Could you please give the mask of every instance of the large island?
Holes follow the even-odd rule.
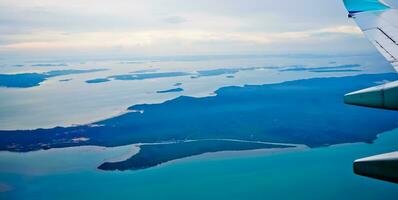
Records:
[[[216,96],[198,98],[182,96],[160,104],[152,104],[136,105],[129,108],[129,112],[116,117],[91,124],[71,127],[57,127],[49,129],[1,131],[0,150],[24,152],[44,149],[88,145],[96,145],[110,147],[130,144],[175,141],[213,139],[233,139],[281,143],[303,144],[312,147],[317,147],[343,143],[364,142],[370,143],[381,133],[396,128],[398,124],[398,112],[356,107],[344,104],[342,100],[344,94],[361,88],[365,88],[373,85],[377,82],[397,79],[397,74],[372,74],[335,78],[317,78],[272,84],[222,88],[216,91]],[[127,163],[136,163],[132,165],[103,164],[100,168],[105,169],[132,169],[149,167],[178,158],[210,152],[229,150],[243,150],[265,148],[275,148],[275,146],[236,144],[220,142],[216,144],[203,142],[198,147],[186,151],[185,145],[168,146],[166,153],[161,155],[162,159],[156,159],[156,153],[149,153],[153,148],[143,147],[138,157],[132,157]]]

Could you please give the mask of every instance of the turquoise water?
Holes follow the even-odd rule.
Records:
[[[128,146],[112,148],[90,147],[81,147],[24,153],[0,152],[0,199],[122,199],[396,199],[398,192],[397,185],[357,176],[352,173],[352,161],[361,157],[398,150],[398,130],[383,134],[375,144],[351,144],[286,153],[280,153],[272,155],[262,155],[257,152],[235,155],[215,154],[186,159],[139,171],[115,172],[105,172],[95,169],[103,162],[116,157],[130,157],[124,155],[132,148]],[[276,69],[239,72],[233,80],[221,77],[202,77],[198,79],[184,78],[159,79],[154,82],[117,81],[101,84],[86,84],[86,80],[131,72],[150,67],[143,64],[135,66],[119,65],[109,71],[64,77],[73,79],[63,83],[54,78],[37,88],[26,90],[16,90],[2,87],[0,94],[1,106],[0,126],[4,129],[47,127],[80,123],[105,118],[124,110],[129,106],[141,103],[155,103],[174,98],[173,94],[159,94],[154,91],[172,88],[175,83],[182,83],[184,87],[182,94],[189,96],[207,96],[216,89],[225,86],[249,84],[254,85],[315,77],[352,75],[360,72],[327,74],[322,73],[292,72],[281,73]],[[281,58],[270,59],[247,59],[226,61],[184,62],[158,62],[149,64],[164,71],[174,71],[178,70],[191,71],[215,69],[226,66],[235,68],[239,66],[251,67],[296,65],[302,63],[313,63],[308,67],[320,67],[331,61],[336,61],[335,65],[358,63],[363,65],[363,73],[381,73],[390,68],[389,64],[380,63],[380,57],[373,59],[345,57],[339,59],[333,58],[305,59],[301,60]],[[85,66],[72,66],[76,69],[101,66],[114,66],[113,62],[95,65],[90,63]],[[54,105],[63,105],[61,109]],[[70,69],[72,65],[64,67]]]
[[[92,165],[72,170],[50,170],[46,173],[30,174],[24,174],[16,172],[0,173],[0,182],[10,185],[14,189],[8,192],[0,193],[0,199],[119,199],[280,199],[396,199],[398,192],[398,185],[392,184],[354,175],[352,171],[352,161],[358,158],[375,154],[398,150],[398,129],[383,134],[374,144],[347,144],[301,151],[268,155],[251,154],[232,156],[204,156],[194,159],[185,159],[146,170],[126,172],[104,172],[96,170]],[[54,157],[47,162],[63,162],[60,158],[67,150],[51,153],[49,158]],[[33,158],[32,153],[14,155],[26,155]],[[90,155],[81,156],[82,162]],[[79,157],[79,151],[74,150],[75,156]],[[75,164],[79,166],[79,162],[74,158]],[[75,157],[68,152],[68,157]],[[26,164],[33,161],[26,159]],[[117,154],[122,150],[116,149]],[[8,157],[10,163],[13,159]],[[8,164],[3,161],[2,165]]]

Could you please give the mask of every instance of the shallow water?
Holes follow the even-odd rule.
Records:
[[[211,156],[200,156],[196,158],[183,159],[145,170],[121,172],[105,172],[97,170],[91,165],[86,165],[87,158],[74,148],[70,148],[48,154],[46,158],[42,157],[45,151],[26,153],[22,155],[26,158],[19,161],[23,165],[30,165],[39,156],[43,162],[52,162],[61,168],[57,170],[49,170],[45,173],[35,174],[21,173],[17,171],[7,172],[3,167],[0,176],[1,182],[13,188],[12,191],[0,193],[1,199],[109,199],[113,198],[128,199],[142,198],[147,199],[205,199],[302,199],[395,199],[398,194],[397,185],[354,175],[352,171],[352,161],[362,157],[392,151],[398,149],[398,129],[383,134],[374,144],[346,144],[300,151],[267,154],[251,153],[232,155],[234,154],[221,154],[217,157]],[[62,170],[62,162],[60,158],[74,158],[72,163],[65,165],[87,166],[76,170]],[[2,165],[9,166],[7,162],[12,162],[12,154],[17,160],[21,154],[0,152]],[[5,154],[8,154],[8,161],[3,160]],[[102,153],[96,153],[96,157],[103,157]]]
[[[347,144],[321,148],[279,152],[250,151],[246,152],[209,154],[178,160],[145,170],[120,172],[104,172],[95,168],[105,161],[124,158],[134,152],[132,145],[112,148],[94,147],[79,147],[22,153],[0,152],[0,199],[164,199],[395,199],[398,195],[397,185],[354,175],[352,171],[352,161],[362,157],[398,150],[398,129],[384,134],[373,144]],[[260,84],[315,77],[355,75],[353,74],[387,72],[390,67],[384,63],[377,58],[358,57],[294,59],[278,58],[218,60],[212,61],[169,61],[145,63],[139,63],[131,65],[122,64],[118,61],[96,63],[72,64],[61,67],[67,69],[85,69],[111,66],[111,70],[99,73],[64,76],[48,80],[41,86],[28,89],[0,88],[0,129],[23,129],[80,123],[98,120],[123,112],[127,107],[139,103],[152,103],[174,98],[179,95],[206,96],[222,86],[249,84]],[[236,73],[233,79],[223,76],[194,78],[186,77],[139,81],[114,81],[98,84],[86,84],[85,80],[150,68],[158,68],[164,71],[189,71],[225,68],[273,65],[281,66],[303,64],[312,68],[334,61],[335,65],[344,64],[362,64],[363,72],[325,73],[293,72],[279,72],[275,70],[248,71]],[[60,67],[49,67],[43,68],[31,67],[21,68],[4,67],[0,69],[3,74],[28,71],[49,71]],[[156,91],[172,88],[175,83],[183,83],[184,93],[157,94]],[[69,78],[73,79],[65,82],[58,81]]]

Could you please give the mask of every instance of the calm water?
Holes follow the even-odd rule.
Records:
[[[352,173],[352,161],[361,157],[390,151],[398,149],[398,129],[384,134],[373,144],[348,144],[287,153],[279,153],[271,155],[261,155],[257,154],[236,155],[202,156],[198,158],[185,159],[146,170],[126,172],[104,172],[96,170],[94,164],[96,159],[99,160],[122,153],[131,147],[121,147],[102,152],[86,150],[82,147],[59,150],[54,150],[50,153],[43,151],[24,154],[6,153],[0,153],[2,165],[12,168],[13,162],[12,155],[20,160],[18,164],[26,166],[32,165],[32,170],[41,166],[35,158],[40,157],[43,165],[47,162],[57,165],[58,169],[50,168],[34,173],[27,173],[14,169],[0,175],[1,182],[8,185],[11,191],[0,193],[1,199],[109,199],[113,198],[128,199],[235,199],[396,199],[398,192],[397,185],[357,176]],[[6,171],[7,167],[3,167],[2,171]],[[90,163],[85,159],[91,158]]]
[[[352,173],[352,161],[361,157],[398,150],[398,130],[383,134],[374,144],[349,144],[301,151],[278,153],[270,155],[255,153],[215,154],[184,159],[145,170],[122,172],[103,172],[95,168],[108,159],[122,158],[132,150],[132,146],[126,146],[113,148],[91,147],[81,147],[22,153],[0,152],[0,199],[158,199],[396,199],[398,192],[397,185],[357,176]],[[68,64],[64,69],[110,68],[105,72],[65,76],[51,79],[39,87],[24,89],[0,88],[0,129],[25,129],[82,123],[103,119],[124,111],[128,107],[135,104],[160,102],[181,95],[206,96],[222,86],[250,84],[260,84],[315,77],[352,75],[364,73],[378,73],[387,72],[392,68],[381,57],[376,58],[360,57],[291,59],[283,58],[242,59],[203,61],[175,61],[153,62],[127,65],[114,61],[95,63]],[[302,65],[313,67],[328,65],[361,64],[363,72],[338,73],[280,72],[276,70],[250,71],[236,73],[233,79],[220,76],[192,79],[188,77],[137,81],[115,81],[99,84],[86,84],[86,80],[112,75],[123,74],[136,70],[155,68],[165,71],[192,71],[206,69],[263,66]],[[55,70],[61,67],[40,68],[29,66],[22,68],[8,67],[2,63],[0,73],[12,73]],[[185,91],[178,94],[157,94],[155,91],[169,89],[177,82],[181,82]],[[67,78],[73,79],[67,82],[58,81]]]
[[[0,63],[0,73],[46,72],[51,70],[84,69],[95,69],[104,68],[110,70],[84,74],[75,74],[50,78],[37,87],[27,88],[0,88],[0,130],[30,129],[60,126],[69,126],[75,124],[84,124],[97,121],[117,115],[123,112],[129,107],[136,104],[151,103],[159,103],[183,95],[199,97],[200,96],[207,96],[219,88],[225,86],[251,84],[255,85],[316,77],[353,75],[365,73],[384,73],[393,71],[390,65],[378,54],[373,55],[337,57],[309,57],[297,58],[283,57],[247,58],[236,58],[213,60],[175,61],[150,61],[139,63],[125,63],[121,61],[66,62],[67,66],[40,67],[36,66],[32,62]],[[89,84],[84,81],[110,76],[124,74],[139,70],[156,69],[160,72],[193,72],[198,70],[225,69],[247,67],[263,67],[267,66],[282,67],[296,65],[311,67],[333,66],[360,63],[362,72],[327,73],[314,73],[303,71],[280,72],[276,69],[244,71],[234,74],[235,78],[227,78],[226,75],[204,77],[193,79],[188,76],[153,79],[129,81],[113,81],[95,84]],[[176,83],[182,83],[183,92],[159,94],[155,91],[172,89]],[[12,67],[13,64],[23,64],[25,67]],[[60,81],[66,79],[72,79],[66,82]]]

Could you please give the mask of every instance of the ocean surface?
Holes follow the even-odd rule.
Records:
[[[398,147],[398,129],[384,133],[372,144],[358,143],[338,145],[311,149],[307,148],[285,151],[268,151],[264,150],[212,153],[176,160],[151,168],[135,171],[103,171],[96,169],[100,164],[108,161],[123,160],[138,152],[137,147],[131,145],[108,148],[93,146],[85,146],[44,150],[22,153],[0,151],[0,199],[164,199],[396,199],[398,192],[397,185],[355,175],[352,171],[352,162],[356,159],[381,153],[396,151]],[[257,85],[318,77],[336,77],[366,74],[392,72],[392,68],[378,55],[358,56],[249,57],[195,58],[185,58],[141,60],[83,61],[52,61],[0,62],[0,74],[45,73],[56,70],[85,70],[108,69],[91,73],[63,75],[49,78],[37,86],[24,88],[0,87],[0,130],[14,130],[44,128],[85,124],[119,115],[132,105],[158,103],[175,98],[182,95],[200,97],[214,95],[215,90],[227,86]],[[149,77],[157,77],[136,80],[120,80],[109,78],[115,76],[130,77],[142,73],[152,73]],[[195,75],[160,77],[170,72],[186,73]],[[156,91],[172,91],[176,88],[184,89],[176,92],[160,93]],[[102,80],[88,83],[89,80]],[[149,76],[137,75],[141,78]]]
[[[345,144],[328,147],[285,152],[261,153],[254,151],[247,151],[243,153],[218,153],[189,158],[176,161],[140,171],[108,172],[96,170],[95,164],[116,155],[120,155],[129,150],[130,146],[105,149],[98,149],[98,147],[81,147],[24,153],[18,153],[0,152],[0,159],[1,170],[0,177],[3,192],[0,195],[0,199],[174,199],[324,199],[396,199],[398,192],[397,185],[355,175],[352,171],[352,161],[362,157],[392,151],[398,149],[398,130],[383,133],[373,144],[358,143],[354,144]]]
[[[229,86],[256,85],[316,77],[343,76],[370,73],[378,73],[393,72],[391,66],[378,54],[373,55],[351,56],[314,56],[310,55],[299,57],[292,56],[238,57],[219,57],[211,59],[199,58],[183,58],[154,59],[134,61],[122,60],[88,61],[48,61],[44,60],[32,61],[0,61],[0,74],[43,73],[59,70],[91,70],[106,69],[108,70],[81,74],[73,74],[52,77],[35,87],[19,88],[0,87],[0,130],[30,129],[41,128],[51,128],[57,126],[68,126],[78,124],[86,124],[119,115],[132,105],[159,103],[183,95],[197,97],[213,95],[213,92],[222,87]],[[106,78],[110,76],[127,75],[139,72],[159,73],[176,72],[192,73],[207,70],[207,76],[182,76],[136,80],[117,80],[95,83],[87,83],[86,81]],[[353,65],[361,65],[353,70],[322,72],[314,72],[310,70],[300,70],[280,71],[280,70],[300,67],[313,68],[336,66]],[[175,83],[181,83],[183,91],[171,93],[157,93],[157,92],[176,88]],[[230,75],[232,69],[247,68]],[[235,78],[228,78],[233,74]]]

